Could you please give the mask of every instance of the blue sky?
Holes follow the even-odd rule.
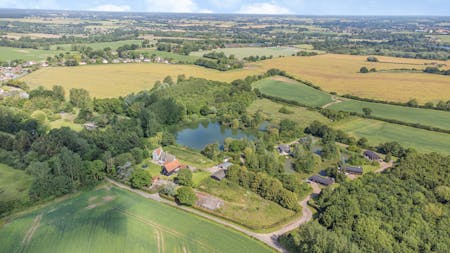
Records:
[[[261,14],[296,14],[319,15],[437,15],[450,16],[450,0],[280,0],[276,1],[270,0],[77,0],[73,1],[69,0],[0,0],[0,8],[54,9],[81,10],[122,11],[168,12],[193,12],[216,13],[238,13]]]

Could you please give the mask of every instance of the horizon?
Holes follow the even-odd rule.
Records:
[[[246,0],[242,1],[234,0],[142,0],[135,1],[115,0],[108,1],[104,0],[83,1],[69,2],[57,0],[0,0],[0,9],[23,10],[75,11],[80,11],[132,13],[163,13],[218,14],[275,15],[312,16],[418,16],[425,16],[448,17],[450,14],[450,5],[447,4],[448,0],[413,0],[403,3],[405,1],[393,2],[388,0],[370,1],[362,4],[358,1],[354,0],[343,0],[339,2],[327,0],[296,0],[290,1],[284,0],[280,1],[262,0]]]

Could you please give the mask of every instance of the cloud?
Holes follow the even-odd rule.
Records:
[[[284,7],[280,6],[277,5],[273,3],[266,2],[264,3],[255,3],[247,5],[242,6],[238,12],[238,13],[245,14],[270,14],[274,15],[281,14],[292,14],[292,12],[288,9]]]
[[[95,11],[99,11],[114,12],[124,12],[129,11],[131,10],[130,6],[126,5],[120,5],[104,4],[106,5],[101,5],[97,6],[91,10]]]
[[[187,13],[199,11],[197,4],[192,0],[147,0],[147,11],[152,12],[170,12]]]

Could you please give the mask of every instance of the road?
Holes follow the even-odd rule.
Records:
[[[124,184],[118,182],[106,177],[106,181],[118,187],[135,193],[145,198],[154,200],[175,207],[221,224],[234,229],[261,241],[279,252],[288,253],[278,242],[277,238],[281,235],[297,228],[302,224],[306,223],[312,219],[312,212],[308,206],[308,201],[316,194],[320,193],[320,189],[317,184],[312,183],[313,193],[299,202],[302,207],[302,216],[293,221],[276,231],[269,233],[258,233],[254,232],[230,222],[189,207],[176,205],[176,203],[160,197],[159,194],[151,194],[140,190],[134,189]]]

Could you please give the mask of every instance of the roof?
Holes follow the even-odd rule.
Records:
[[[346,168],[345,166],[345,171],[357,173],[363,173],[363,168],[359,166],[347,166]]]
[[[220,170],[213,174],[212,175],[211,177],[216,179],[221,180],[225,178],[226,176],[225,170],[223,169]]]
[[[233,165],[231,162],[225,162],[223,163],[218,165],[218,167],[220,167],[226,169]]]
[[[330,185],[334,183],[334,179],[332,178],[326,177],[322,177],[318,175],[314,175],[309,178],[309,180],[320,184],[326,185]]]
[[[278,146],[278,149],[282,152],[289,153],[290,151],[290,146],[286,144],[282,144]]]
[[[181,165],[178,160],[172,160],[174,161],[166,162],[164,165],[165,170],[169,173],[175,170],[180,167],[181,167]]]
[[[158,148],[153,151],[159,156],[163,150],[161,149],[163,148]]]
[[[366,150],[365,152],[364,150],[364,155],[373,160],[376,160],[380,159],[379,155],[374,152],[370,150]]]
[[[160,157],[160,161],[161,160],[165,162],[171,162],[176,160],[176,157],[175,156],[170,154],[166,152],[162,152]]]

